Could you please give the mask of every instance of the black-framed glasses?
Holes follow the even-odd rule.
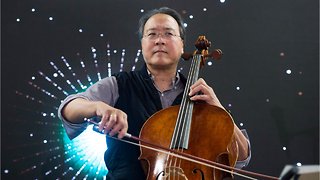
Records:
[[[178,35],[173,34],[175,33],[169,32],[150,32],[146,33],[144,36],[143,34],[143,38],[145,38],[149,40],[155,40],[159,38],[160,37],[167,40],[170,40],[176,37],[181,37]]]

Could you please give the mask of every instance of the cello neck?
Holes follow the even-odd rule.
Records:
[[[195,55],[193,55],[192,61],[188,75],[187,81],[185,87],[183,96],[178,115],[176,123],[170,146],[171,149],[188,149],[188,141],[189,143],[191,124],[193,111],[193,107],[194,103],[190,100],[189,93],[190,88],[198,79],[199,72],[202,59],[202,55],[195,52]]]

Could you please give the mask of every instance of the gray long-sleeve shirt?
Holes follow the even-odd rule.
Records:
[[[102,101],[111,106],[114,106],[119,96],[118,89],[117,81],[115,77],[111,76],[103,79],[99,81],[90,87],[84,92],[68,96],[61,104],[58,111],[58,115],[62,122],[67,134],[70,139],[74,138],[80,134],[87,128],[88,124],[87,122],[76,124],[77,123],[72,123],[67,120],[63,117],[61,113],[66,104],[76,98],[83,98],[92,101]],[[184,90],[184,86],[180,79],[179,74],[173,82],[172,88],[163,92],[159,92],[161,103],[163,108],[166,108],[170,106],[177,95],[178,95]],[[249,148],[249,155],[247,159],[243,161],[237,161],[236,168],[241,168],[247,166],[251,158],[251,150],[249,138],[246,131],[243,128],[242,132],[248,140]]]

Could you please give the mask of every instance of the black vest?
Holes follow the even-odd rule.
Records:
[[[128,132],[134,136],[139,136],[140,130],[146,120],[152,115],[158,111],[162,109],[162,107],[158,91],[154,86],[152,80],[147,71],[146,64],[140,71],[122,72],[112,75],[116,77],[118,86],[119,97],[114,107],[123,111],[127,114],[128,122]],[[136,161],[140,155],[140,151],[138,146],[133,145],[112,139],[107,137],[107,143],[108,149],[105,154],[105,158],[106,164],[109,167],[116,162],[112,161],[127,161]],[[177,105],[181,103],[183,92],[177,96],[172,105]],[[180,74],[181,81],[185,84],[186,80],[184,76]]]

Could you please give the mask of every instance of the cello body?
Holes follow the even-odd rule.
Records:
[[[191,132],[188,149],[182,149],[184,153],[190,154],[208,160],[225,164],[233,167],[236,163],[238,151],[236,142],[233,135],[234,131],[234,124],[232,118],[225,110],[215,106],[204,104],[195,104],[193,111],[194,117],[192,115]],[[151,150],[141,147],[141,155],[139,158],[142,162],[148,180],[163,179],[180,179],[178,180],[189,179],[191,180],[196,179],[221,179],[227,176],[232,177],[219,170],[185,160],[177,159],[171,157],[167,154],[159,152],[155,152]],[[140,137],[164,147],[169,147],[171,142],[180,106],[174,106],[161,110],[149,118],[142,128],[140,133]]]

